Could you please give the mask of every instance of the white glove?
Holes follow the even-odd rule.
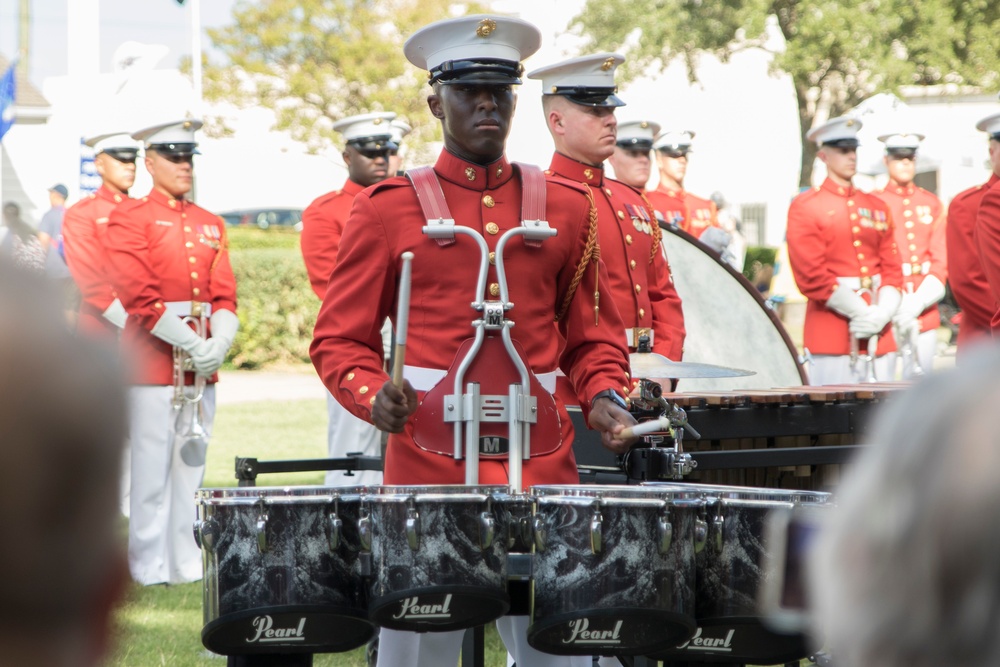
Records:
[[[120,329],[124,328],[128,315],[121,302],[120,299],[116,298],[114,300],[102,314],[103,317]]]
[[[921,312],[940,301],[945,295],[945,286],[938,278],[932,275],[927,275],[914,293],[920,300],[923,306]]]
[[[893,318],[894,324],[899,328],[904,328],[903,323],[912,322],[918,318],[925,308],[924,303],[920,296],[916,293],[903,293],[899,308]]]
[[[227,310],[218,310],[211,315],[211,331],[212,335],[206,342],[206,349],[198,354],[192,354],[192,363],[197,373],[208,378],[217,371],[225,360],[239,327],[239,320],[235,314]]]
[[[877,306],[868,306],[867,310],[863,313],[851,319],[849,323],[849,332],[856,338],[867,338],[879,334],[888,322],[888,318],[884,317],[884,312]]]
[[[193,357],[206,354],[208,342],[199,336],[186,324],[178,317],[168,313],[161,316],[151,331],[154,336],[173,346],[179,347]]]
[[[882,287],[878,293],[878,304],[868,306],[864,312],[850,319],[849,332],[857,338],[866,338],[880,333],[893,317],[900,303],[900,293],[895,287]]]
[[[705,229],[700,236],[699,240],[716,252],[721,254],[731,241],[731,235],[719,227],[712,226]]]
[[[826,302],[826,307],[850,319],[852,319],[864,313],[869,307],[866,301],[852,289],[843,285],[838,285],[837,289]]]

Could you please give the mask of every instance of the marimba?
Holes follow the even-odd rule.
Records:
[[[683,447],[699,465],[685,480],[694,482],[809,490],[830,489],[839,480],[839,464],[846,462],[856,450],[870,418],[892,394],[907,388],[907,381],[852,385],[802,386],[758,390],[716,391],[664,393],[664,398],[685,410],[689,421],[699,432],[700,439],[684,438]],[[601,480],[611,482],[625,477],[621,461],[602,446],[598,434],[586,428],[580,411],[574,409],[571,414],[576,430],[575,453],[584,481]],[[645,479],[660,479],[653,470]]]

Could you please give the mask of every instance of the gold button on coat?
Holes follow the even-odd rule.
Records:
[[[499,231],[499,226],[494,222],[488,222],[485,228],[487,232],[492,235],[496,235]]]
[[[359,393],[363,395],[367,393],[369,389],[366,385],[359,388]]]
[[[487,208],[491,208],[495,206],[495,201],[491,195],[488,194],[483,197],[483,203]]]

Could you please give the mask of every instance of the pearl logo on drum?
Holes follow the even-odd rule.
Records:
[[[305,642],[304,627],[306,621],[305,617],[300,618],[298,626],[294,628],[273,628],[273,618],[269,615],[254,617],[252,625],[256,633],[254,637],[246,639],[247,643]]]
[[[446,594],[443,604],[430,604],[420,605],[418,597],[405,598],[402,602],[401,610],[392,618],[397,620],[402,619],[446,619],[451,617],[450,606],[452,598],[452,594]]]
[[[623,624],[623,620],[618,620],[615,624],[614,628],[610,630],[589,630],[590,621],[586,618],[571,620],[569,626],[572,635],[567,639],[562,640],[564,644],[621,644],[620,633]]]
[[[720,637],[703,637],[704,628],[698,627],[694,636],[689,640],[676,648],[680,649],[706,651],[732,652],[732,640],[735,634],[735,628],[730,628],[727,634],[724,638]]]

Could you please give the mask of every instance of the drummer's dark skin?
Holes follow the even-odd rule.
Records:
[[[449,85],[437,83],[427,101],[432,114],[442,122],[445,146],[452,154],[477,164],[488,164],[502,157],[517,98],[509,84],[458,83]],[[372,423],[380,430],[392,433],[402,432],[406,423],[418,406],[417,393],[406,379],[401,388],[396,387],[390,380],[385,383],[376,395],[372,410]],[[616,453],[625,453],[636,439],[622,439],[618,436],[625,428],[636,423],[631,414],[607,398],[601,398],[594,403],[589,416],[589,427],[602,433],[602,445]]]

